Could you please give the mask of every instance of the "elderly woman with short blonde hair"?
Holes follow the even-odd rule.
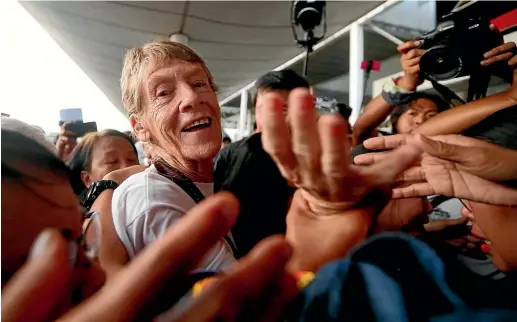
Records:
[[[147,145],[153,157],[152,165],[144,171],[130,177],[120,184],[113,193],[112,206],[112,216],[114,231],[124,246],[105,245],[106,252],[101,254],[101,262],[105,268],[114,265],[105,262],[120,261],[114,264],[122,265],[135,256],[146,246],[158,239],[164,232],[200,201],[213,193],[213,159],[220,149],[222,136],[220,109],[212,76],[203,60],[191,49],[181,44],[165,41],[149,43],[143,46],[129,50],[125,56],[121,80],[122,101],[127,111],[136,138]],[[222,270],[235,261],[233,241],[229,235],[217,243],[197,268],[205,270]],[[102,233],[110,234],[109,229],[105,228]],[[113,238],[103,236],[104,241]]]

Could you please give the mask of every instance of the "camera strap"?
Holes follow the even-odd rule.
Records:
[[[432,81],[433,88],[451,105],[455,107],[465,104],[466,102],[457,95],[457,94],[447,87],[435,81]]]
[[[205,197],[196,185],[187,177],[177,169],[173,168],[162,159],[155,160],[153,163],[159,174],[175,183],[177,185],[197,204],[201,202]],[[238,256],[238,250],[232,238],[229,233],[224,237],[226,242],[230,247],[236,259]]]

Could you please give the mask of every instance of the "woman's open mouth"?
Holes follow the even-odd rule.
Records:
[[[210,127],[212,123],[211,117],[210,119],[209,117],[205,117],[194,121],[181,130],[183,131],[181,132],[193,132],[205,129]]]

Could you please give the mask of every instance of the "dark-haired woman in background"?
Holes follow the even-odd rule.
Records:
[[[113,171],[139,164],[137,151],[131,138],[124,133],[114,130],[109,129],[85,135],[81,141],[67,159],[66,163],[72,171],[74,192],[78,195],[84,194],[85,190],[91,186],[94,182],[101,180],[104,176]]]

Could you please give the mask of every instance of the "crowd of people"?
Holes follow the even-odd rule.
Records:
[[[189,47],[169,41],[154,41],[126,52],[121,78],[121,95],[133,132],[129,135],[111,129],[88,134],[79,140],[64,130],[53,145],[39,129],[10,118],[2,118],[2,319],[6,321],[84,320],[115,321],[144,320],[171,321],[498,321],[517,320],[517,66],[516,43],[504,43],[486,53],[480,68],[502,61],[514,74],[513,84],[502,92],[455,107],[438,95],[416,91],[422,81],[418,63],[423,51],[414,40],[399,46],[403,77],[386,82],[381,95],[371,100],[352,127],[346,114],[318,114],[311,84],[293,70],[271,71],[256,80],[253,99],[257,130],[250,136],[235,143],[223,136],[216,84],[205,62]],[[389,118],[392,133],[379,133],[378,126]],[[136,146],[145,147],[145,156],[140,155]]]

